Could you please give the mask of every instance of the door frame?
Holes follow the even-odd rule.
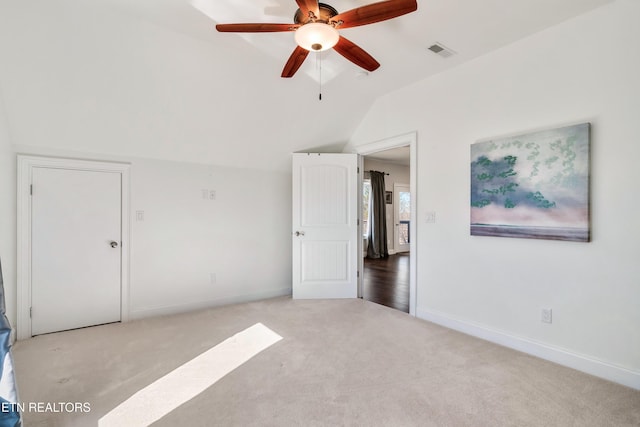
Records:
[[[364,156],[391,149],[406,146],[410,146],[410,189],[412,205],[411,214],[411,220],[412,226],[410,230],[410,283],[409,314],[416,317],[417,291],[417,244],[416,246],[418,224],[416,220],[418,208],[417,193],[417,132],[411,132],[409,133],[400,135],[361,145],[354,148],[355,152],[359,155],[359,170],[363,171]],[[358,173],[359,220],[359,245],[362,246],[362,185],[364,173]],[[358,272],[364,272],[364,261],[362,255],[362,247],[360,247],[358,261]],[[362,299],[363,291],[363,274],[359,274],[358,281],[358,296]]]
[[[37,167],[46,168],[118,173],[121,175],[121,226],[122,230],[121,255],[121,273],[120,277],[121,293],[121,322],[129,321],[129,269],[130,239],[130,164],[124,163],[97,161],[66,158],[32,156],[28,155],[17,155],[17,162],[17,295],[17,311],[16,336],[18,340],[31,338],[31,320],[30,311],[32,291],[31,276],[32,251],[31,242],[31,216],[32,200],[30,195],[33,169]]]

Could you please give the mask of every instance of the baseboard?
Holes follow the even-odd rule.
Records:
[[[417,308],[417,317],[466,334],[473,336],[507,347],[601,378],[635,389],[640,390],[640,372],[634,371],[607,363],[599,360],[562,349],[497,330],[482,325],[467,321],[453,318],[445,314],[430,310]]]
[[[266,291],[247,294],[224,297],[210,300],[190,302],[186,303],[167,306],[143,308],[130,311],[130,320],[182,313],[220,306],[234,304],[243,303],[272,298],[291,295],[293,289],[289,288],[282,288]]]

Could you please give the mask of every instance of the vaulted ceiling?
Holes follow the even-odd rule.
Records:
[[[250,22],[291,23],[297,6],[294,0],[36,0],[18,1],[0,0],[0,89],[13,144],[118,155],[152,157],[226,165],[287,170],[290,152],[313,149],[338,150],[346,143],[372,104],[384,94],[446,70],[613,0],[419,0],[418,11],[389,21],[342,30],[342,34],[366,50],[382,64],[379,69],[369,75],[331,50],[317,58],[311,54],[293,79],[282,79],[279,74],[295,46],[292,33],[233,34],[215,32],[215,23]],[[371,3],[367,0],[333,0],[330,4],[340,12]],[[427,49],[437,41],[457,53],[445,59]],[[321,74],[323,98],[318,101]]]

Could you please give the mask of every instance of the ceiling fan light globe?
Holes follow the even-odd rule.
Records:
[[[298,28],[295,32],[295,40],[298,45],[303,48],[310,51],[324,51],[333,48],[338,42],[340,37],[338,31],[330,25],[323,23],[308,23]]]

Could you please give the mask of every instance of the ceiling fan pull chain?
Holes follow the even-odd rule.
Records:
[[[322,99],[322,52],[317,52],[317,60],[319,64],[319,101],[323,100]]]

